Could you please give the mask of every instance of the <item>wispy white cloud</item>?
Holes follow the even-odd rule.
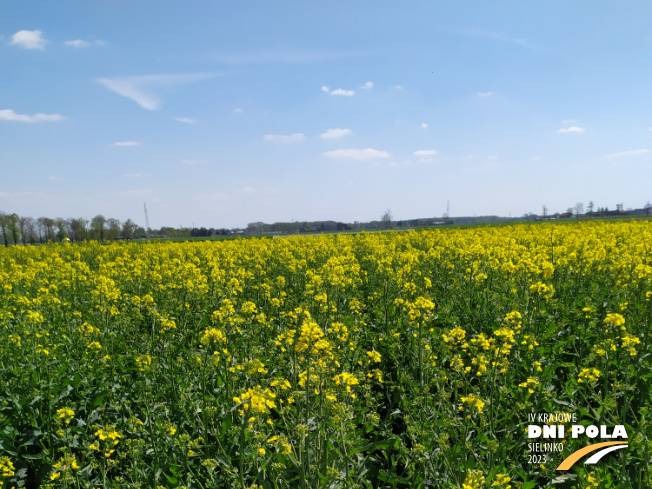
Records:
[[[137,141],[119,141],[112,144],[115,146],[124,147],[128,147],[139,146],[141,143]]]
[[[88,47],[90,46],[90,42],[84,40],[78,39],[76,40],[72,40],[66,41],[65,40],[64,45],[71,47],[78,48],[83,48]]]
[[[208,163],[208,160],[204,159],[182,159],[182,164],[190,166],[195,166],[202,165]]]
[[[369,148],[365,149],[341,149],[324,152],[323,155],[329,158],[342,159],[350,159],[360,161],[388,158],[392,155],[386,151]]]
[[[150,174],[142,173],[127,173],[123,175],[125,176],[123,177],[130,178],[144,178],[152,176]]]
[[[299,142],[305,140],[305,135],[302,133],[294,133],[289,135],[271,134],[266,135],[262,138],[266,141],[284,143]]]
[[[435,150],[429,149],[431,150],[418,150],[413,153],[414,156],[418,157],[420,162],[425,163],[430,163],[434,161],[432,157],[439,153]]]
[[[173,119],[179,122],[187,124],[196,124],[197,122],[197,120],[195,119],[183,117],[173,117]]]
[[[86,48],[92,45],[103,46],[107,44],[105,41],[100,40],[88,41],[80,39],[70,40],[64,42],[64,45],[69,47],[76,48]]]
[[[49,176],[48,179],[50,181],[59,181],[63,180],[63,178],[58,176]]]
[[[583,133],[587,130],[585,128],[577,126],[571,126],[567,128],[564,128],[560,129],[556,132],[561,133]]]
[[[426,123],[422,123],[421,126],[421,127],[425,129],[429,127],[430,126]]]
[[[297,143],[304,140],[306,138],[304,134],[299,132],[292,134],[267,134],[262,138],[266,141],[271,141],[277,143]]]
[[[397,90],[403,90],[404,88],[403,86],[399,85],[393,85],[395,86],[391,87]]]
[[[330,92],[330,95],[341,96],[351,96],[355,95],[355,91],[353,90],[347,90],[339,88]]]
[[[532,50],[540,52],[547,52],[546,50],[524,39],[511,37],[505,34],[488,31],[480,29],[452,29],[450,32],[468,37],[488,39],[510,43]]]
[[[244,112],[243,109],[239,108],[235,108],[233,111],[234,114],[242,114]]]
[[[477,93],[478,96],[482,98],[490,97],[491,96],[495,93],[490,91],[484,92],[481,91]]]
[[[348,51],[308,50],[287,50],[285,51],[274,51],[242,53],[221,53],[205,55],[199,55],[200,59],[224,64],[235,65],[267,63],[301,63],[332,60],[368,55],[370,53],[366,51]]]
[[[158,109],[160,104],[158,99],[142,90],[133,80],[123,79],[99,79],[97,81],[113,92],[132,100],[145,109],[150,110],[154,110]]]
[[[108,78],[102,78],[95,80],[112,91],[120,95],[132,100],[145,109],[150,110],[157,110],[160,106],[160,102],[157,97],[148,92],[152,87],[161,86],[169,86],[192,83],[217,77],[220,74],[212,73],[193,73],[189,74],[161,74]]]
[[[22,30],[15,33],[12,37],[11,44],[27,49],[38,49],[43,50],[48,41],[42,37],[42,31],[38,30],[30,31],[26,30]]]
[[[436,150],[418,150],[413,153],[415,156],[422,157],[433,156],[438,153],[437,152]]]
[[[321,87],[321,90],[331,95],[340,96],[351,96],[355,95],[355,91],[353,90],[347,90],[339,88],[340,89],[333,90],[331,91],[329,87],[325,85]]]
[[[56,122],[61,121],[67,118],[59,114],[48,114],[38,113],[34,115],[28,115],[18,114],[10,109],[0,110],[0,120],[32,123],[45,122]]]
[[[372,89],[374,87],[374,83],[370,81],[368,81],[360,88],[363,89]]]
[[[128,189],[124,190],[117,191],[111,195],[121,197],[147,197],[155,193],[155,191],[151,189]]]
[[[618,158],[638,155],[650,153],[648,149],[642,148],[644,149],[633,150],[615,153],[605,155],[604,158]]]
[[[329,129],[325,132],[320,135],[320,138],[325,139],[334,139],[343,137],[352,134],[352,131],[349,129],[336,128],[334,129]]]

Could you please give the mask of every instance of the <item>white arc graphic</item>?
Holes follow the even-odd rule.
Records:
[[[599,451],[586,460],[584,464],[595,464],[603,457],[609,453],[616,450],[622,449],[627,447],[627,445],[616,445],[618,446],[613,446],[605,448]]]

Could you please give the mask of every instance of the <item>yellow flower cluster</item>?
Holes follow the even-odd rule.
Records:
[[[152,357],[149,355],[142,355],[136,358],[136,362],[140,371],[145,371],[149,369],[151,367],[152,363]]]
[[[527,389],[529,394],[533,394],[535,392],[534,389],[539,385],[539,381],[537,379],[533,378],[528,378],[526,381],[520,384],[519,385],[520,388]]]
[[[15,473],[15,468],[13,464],[9,458],[5,456],[0,456],[0,477],[7,478],[13,476]]]
[[[581,370],[581,371],[578,377],[578,383],[589,382],[597,382],[600,377],[601,372],[595,368],[585,368]]]
[[[491,484],[492,488],[501,489],[511,489],[511,483],[510,485],[511,479],[507,474],[497,473],[494,480]]]
[[[68,408],[62,408],[57,410],[57,419],[59,420],[63,420],[67,426],[74,417],[75,413],[72,409]]]
[[[467,473],[466,477],[462,485],[462,489],[484,489],[485,482],[485,478],[482,471],[470,469]]]
[[[215,328],[209,328],[204,331],[200,340],[200,344],[206,347],[214,343],[222,344],[226,343],[226,337],[223,331],[219,329]]]
[[[351,393],[351,386],[358,385],[359,383],[358,379],[355,375],[345,372],[337,375],[332,379],[335,383],[338,386],[342,385],[346,386],[346,391]]]
[[[471,394],[465,397],[461,397],[462,402],[474,408],[478,413],[482,413],[485,405],[485,402],[478,396],[474,394]],[[462,406],[460,406],[460,410],[464,410]]]
[[[540,281],[530,286],[530,292],[544,298],[547,301],[554,295],[555,291],[554,287],[552,285],[548,285]]]
[[[89,447],[90,450],[98,451],[99,453],[101,444],[104,444],[104,455],[107,459],[115,452],[115,448],[119,443],[119,439],[123,437],[115,429],[114,425],[108,425],[104,428],[99,428],[95,433],[99,440],[95,440]]]
[[[274,400],[277,396],[268,388],[262,389],[259,385],[253,388],[250,388],[245,392],[233,398],[233,400],[237,405],[241,405],[243,410],[246,412],[250,410],[257,413],[263,414],[268,412],[268,410],[276,407]]]
[[[59,478],[62,474],[66,474],[68,471],[80,469],[76,459],[75,455],[65,455],[60,458],[58,462],[53,465],[54,472],[50,475],[50,480],[55,480]]]

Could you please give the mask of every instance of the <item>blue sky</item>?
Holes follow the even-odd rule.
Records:
[[[649,182],[652,165],[652,3],[645,1],[411,1],[282,1],[212,2],[155,0],[0,1],[0,210],[35,217],[92,217],[97,214],[144,223],[143,202],[147,202],[151,226],[239,227],[254,221],[338,220],[348,222],[378,219],[388,207],[396,219],[441,216],[450,200],[451,215],[520,215],[547,209],[562,212],[576,203],[639,208],[652,198]]]

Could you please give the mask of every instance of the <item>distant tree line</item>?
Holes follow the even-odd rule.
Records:
[[[547,220],[563,218],[569,218],[574,217],[578,219],[582,216],[591,218],[596,217],[623,216],[652,215],[652,204],[649,200],[642,208],[634,209],[631,208],[625,209],[623,203],[616,203],[615,210],[611,210],[607,207],[595,206],[594,202],[590,201],[585,211],[584,203],[579,202],[567,208],[566,212],[561,213],[549,214],[546,204],[542,206],[542,214],[540,215],[529,213],[524,214],[523,220]]]
[[[12,244],[31,244],[51,242],[94,240],[108,241],[120,239],[133,239],[138,228],[130,218],[123,222],[114,218],[106,218],[102,215],[98,215],[90,220],[83,218],[52,218],[46,217],[34,218],[27,216],[20,216],[15,213],[10,214],[0,210],[0,231],[5,246]]]
[[[227,236],[232,234],[231,230],[225,229],[218,229],[201,227],[199,228],[192,228],[190,235],[192,237],[202,237],[223,236]]]
[[[459,224],[509,222],[517,220],[543,220],[584,216],[647,215],[652,214],[652,204],[648,201],[642,209],[625,209],[622,203],[616,204],[616,209],[611,211],[606,207],[596,207],[592,201],[588,204],[586,214],[582,202],[568,208],[566,212],[550,214],[546,205],[542,206],[542,215],[527,213],[521,218],[508,218],[497,216],[450,217],[446,214],[441,218],[426,218],[394,221],[390,208],[386,210],[377,221],[346,223],[330,220],[322,221],[300,221],[268,223],[260,222],[249,223],[245,229],[172,227],[164,226],[157,230],[142,228],[128,218],[125,222],[115,218],[107,218],[100,214],[89,220],[84,218],[56,218],[42,217],[36,218],[0,211],[0,232],[5,246],[12,244],[31,244],[51,242],[95,240],[101,241],[130,240],[136,238],[154,238],[207,237],[241,235],[284,234],[332,232],[344,231],[383,230],[395,228],[411,228]]]
[[[207,228],[203,227],[197,228],[182,227],[176,228],[164,226],[157,230],[145,229],[135,223],[130,219],[124,221],[114,218],[107,218],[100,214],[91,219],[81,218],[52,218],[46,217],[34,218],[6,212],[0,210],[0,235],[5,246],[12,244],[32,244],[67,241],[76,242],[87,240],[107,241],[122,240],[129,240],[139,238],[165,238],[227,236],[234,234],[234,230]]]

